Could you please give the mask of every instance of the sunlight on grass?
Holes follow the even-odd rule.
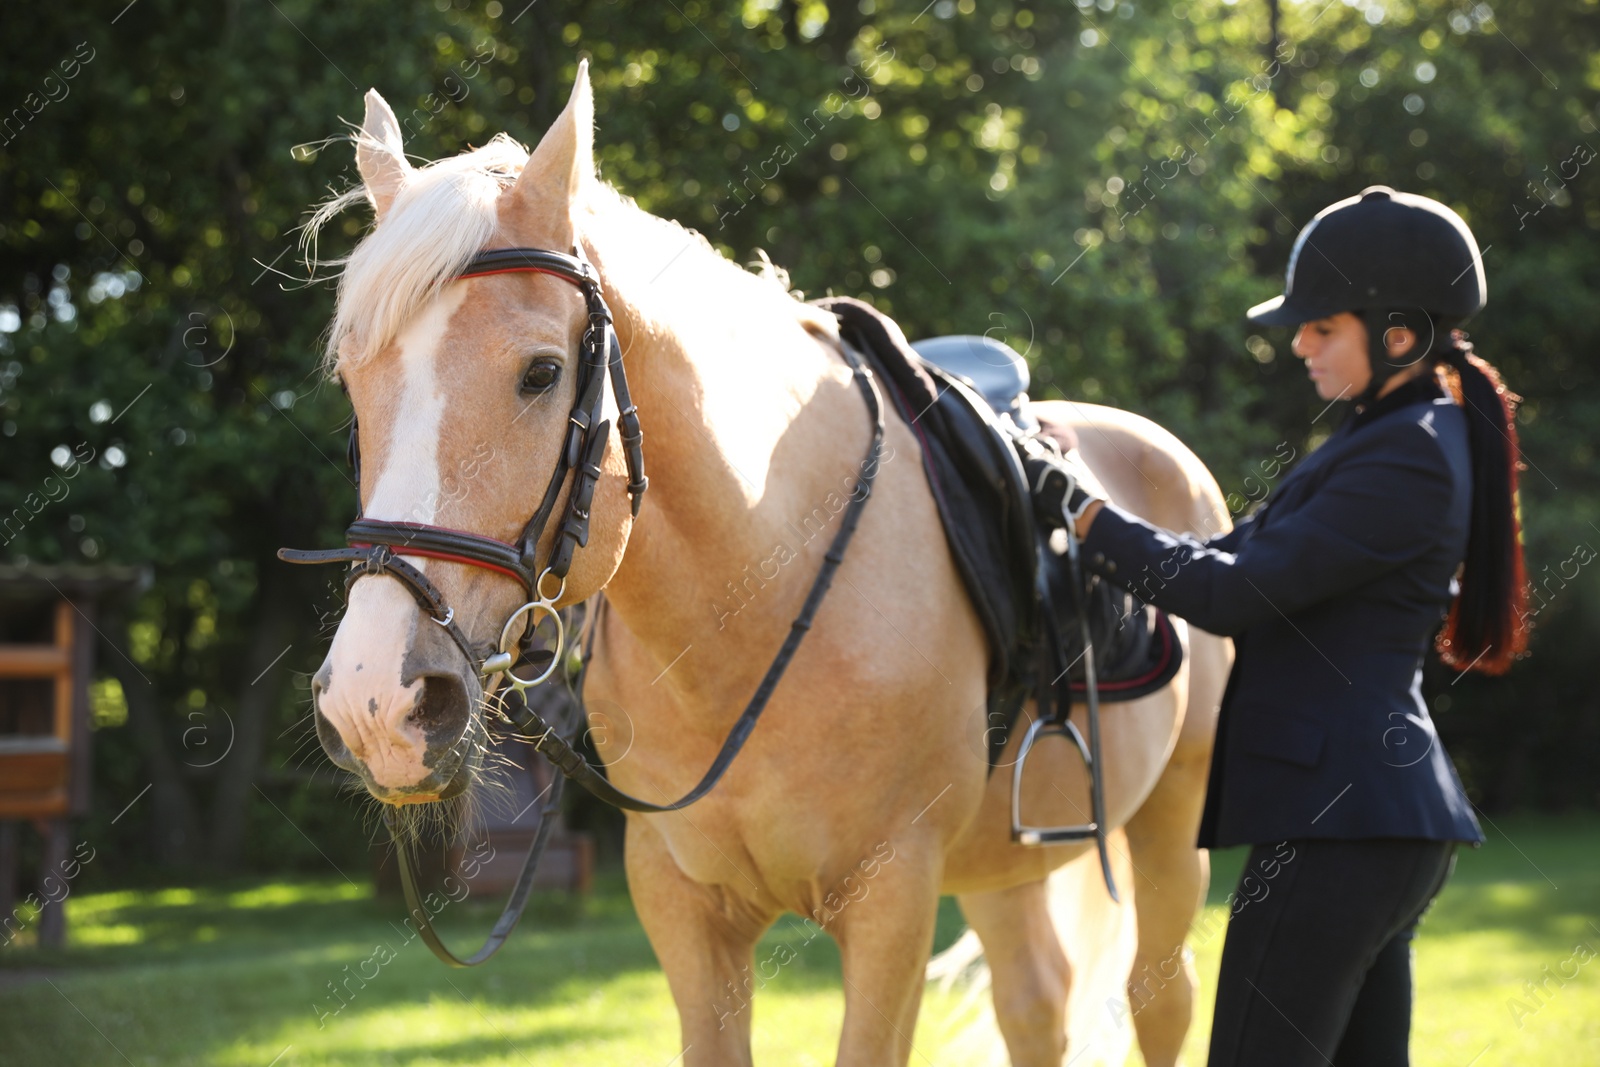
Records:
[[[138,944],[144,940],[144,928],[131,923],[100,923],[92,925],[85,924],[82,929],[73,929],[72,939],[75,944],[94,947]]]
[[[1539,903],[1543,895],[1540,883],[1518,884],[1501,882],[1485,887],[1486,902],[1492,906],[1501,909],[1527,909]]]
[[[239,909],[281,907],[370,899],[372,895],[371,887],[352,885],[343,881],[335,883],[317,884],[278,882],[227,894],[224,899],[226,906]]]
[[[511,983],[495,979],[482,994],[467,987],[487,984],[459,977],[421,999],[363,1008],[359,992],[338,1016],[317,1016],[311,1007],[267,1038],[235,1043],[214,1053],[214,1062],[225,1067],[258,1067],[287,1047],[293,1048],[292,1063],[299,1065],[399,1063],[422,1065],[466,1064],[666,1063],[676,1052],[676,1018],[661,975],[642,971],[618,977],[599,987],[578,982],[564,983],[550,991],[555,1004],[541,1007],[519,1004]]]
[[[668,1067],[680,1054],[676,1008],[618,878],[608,872],[591,898],[540,897],[504,953],[484,969],[458,972],[439,965],[402,922],[404,905],[338,879],[274,880],[262,884],[74,894],[68,900],[73,949],[55,956],[18,944],[0,951],[0,970],[46,967],[54,986],[35,979],[0,983],[0,1064],[68,1066],[119,1063],[234,1067],[510,1067]],[[1413,1062],[1420,1067],[1518,1067],[1526,1063],[1600,1066],[1600,822],[1533,820],[1508,827],[1526,855],[1500,846],[1463,854],[1456,876],[1424,922],[1418,940]],[[786,945],[793,955],[745,1006],[729,1001],[722,1009],[749,1013],[756,1062],[766,1065],[831,1065],[844,1012],[837,949],[790,917],[764,937],[757,960]],[[971,1024],[981,1007],[956,991],[928,988],[914,1038],[916,1067],[985,1067],[1005,1059]],[[1184,1062],[1204,1063],[1211,1004],[1225,931],[1225,897],[1242,857],[1219,852],[1211,900],[1192,938],[1202,988]],[[443,917],[446,940],[462,949],[492,924],[494,908],[470,903]],[[948,944],[961,927],[948,900],[941,909],[939,944]]]

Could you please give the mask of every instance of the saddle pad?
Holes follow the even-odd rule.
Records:
[[[1169,684],[1183,662],[1183,649],[1170,618],[1124,589],[1091,574],[1086,600],[1100,702],[1105,703],[1129,702],[1150,694]],[[1082,635],[1076,611],[1082,593],[1073,588],[1067,559],[1044,542],[1040,554],[1062,644],[1062,662],[1069,665],[1067,676],[1074,699],[1081,699],[1086,690]],[[1056,440],[1063,453],[1076,445],[1076,435],[1069,425],[1036,416],[1040,435]]]
[[[1169,684],[1183,662],[1183,651],[1174,626],[1166,614],[1140,601],[1132,594],[1097,577],[1092,577],[1087,600],[1099,698],[1102,703],[1128,702],[1146,696]],[[1081,630],[1074,609],[1075,602],[1065,559],[1046,562],[1065,660],[1069,665],[1067,677],[1074,700],[1082,700],[1086,692],[1086,677]]]
[[[920,443],[925,473],[958,571],[988,639],[991,654],[988,680],[990,721],[1010,724],[1035,686],[1041,588],[1048,589],[1063,639],[1060,663],[1073,665],[1067,674],[1075,695],[1083,694],[1082,638],[1066,560],[1052,550],[1034,515],[1032,499],[1016,451],[986,401],[962,380],[916,355],[896,323],[862,301],[835,296],[813,302],[839,319],[842,338],[866,357],[883,382],[890,401]],[[1182,663],[1182,649],[1170,620],[1120,588],[1096,579],[1087,598],[1100,700],[1105,703],[1135,700],[1168,684]],[[1078,444],[1070,426],[1052,422],[1041,427],[1065,452]],[[1003,746],[1005,731],[994,731]]]

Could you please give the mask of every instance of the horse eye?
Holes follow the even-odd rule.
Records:
[[[542,393],[553,387],[560,378],[561,364],[553,359],[537,359],[526,371],[521,383],[521,390],[525,393]]]

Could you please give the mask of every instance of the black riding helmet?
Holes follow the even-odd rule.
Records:
[[[1368,331],[1373,380],[1359,401],[1370,400],[1392,373],[1450,345],[1450,329],[1482,309],[1486,300],[1486,283],[1478,244],[1463,219],[1446,205],[1429,198],[1395,191],[1387,186],[1374,186],[1321,210],[1299,234],[1290,256],[1284,294],[1250,308],[1246,317],[1256,324],[1292,326],[1346,311],[1363,315]],[[1383,339],[1386,330],[1405,325],[1418,334],[1418,344],[1397,364],[1388,358]]]

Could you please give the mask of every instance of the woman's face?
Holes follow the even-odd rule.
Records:
[[[1362,319],[1350,312],[1342,312],[1335,315],[1301,324],[1292,342],[1292,351],[1304,360],[1319,397],[1328,401],[1357,397],[1368,387],[1372,374],[1368,358],[1367,330]]]

